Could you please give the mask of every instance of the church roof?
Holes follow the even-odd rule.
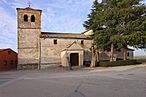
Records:
[[[41,11],[42,13],[42,10],[38,9],[34,8],[36,9],[29,7],[25,7],[27,8],[15,8],[18,10],[28,10],[32,11],[30,10]]]
[[[89,36],[93,35],[93,30],[87,30],[81,33],[82,34],[83,34],[87,36]]]
[[[63,38],[68,39],[66,38],[71,39],[89,39],[88,36],[84,35],[85,34],[73,33],[63,33],[59,32],[61,33],[57,32],[41,32],[41,38]]]
[[[132,51],[134,51],[134,49],[128,48],[127,49],[127,50]]]

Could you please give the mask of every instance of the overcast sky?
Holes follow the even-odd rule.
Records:
[[[87,21],[87,14],[89,14],[93,1],[94,0],[30,0],[32,4],[31,5],[32,8],[38,8],[42,10],[42,30],[40,31],[45,31],[64,32],[73,32],[80,33],[84,31],[86,31],[85,30],[82,24],[83,24],[86,19]],[[16,18],[17,20],[16,13],[16,8],[23,8],[28,7],[28,4],[27,4],[29,0],[0,0],[0,48],[11,48],[16,51],[17,51],[17,23]],[[137,49],[135,53],[137,55],[142,55],[146,54],[146,52],[142,51],[138,52]]]

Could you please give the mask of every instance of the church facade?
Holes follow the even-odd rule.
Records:
[[[25,8],[17,8],[17,20],[18,24],[17,28],[18,32],[18,69],[26,69],[45,68],[54,65],[61,65],[65,67],[70,66],[68,65],[75,66],[83,66],[85,62],[90,62],[91,60],[91,51],[92,41],[89,36],[90,35],[92,34],[92,31],[87,31],[83,33],[72,33],[52,32],[42,32],[41,29],[41,18],[42,10],[38,9],[34,9],[29,7]],[[101,52],[100,54],[101,56],[101,60],[109,60],[109,55],[107,52],[106,54]],[[133,55],[133,52],[130,52],[130,59]]]
[[[86,61],[90,61],[91,59],[91,53],[90,49],[91,47],[92,41],[88,36],[83,33],[79,34],[80,33],[71,33],[51,32],[41,32],[41,16],[42,10],[30,8],[31,7],[26,7],[28,8],[17,8],[17,12],[18,30],[18,69],[33,68],[44,68],[52,65],[56,65],[69,66],[70,63],[73,66],[83,66],[84,62]]]

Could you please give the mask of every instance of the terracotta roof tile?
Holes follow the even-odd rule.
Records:
[[[3,49],[0,49],[0,51],[2,51],[10,49],[11,48],[7,48]]]
[[[6,50],[10,50],[17,54],[15,51],[10,48],[3,48],[5,49],[0,49],[0,52],[2,52]]]
[[[41,32],[41,38],[65,38],[78,39],[88,39],[88,37],[86,35],[77,33],[63,33],[59,32],[61,33],[57,32]]]

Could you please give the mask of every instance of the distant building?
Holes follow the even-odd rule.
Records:
[[[17,53],[11,49],[9,48],[5,49],[0,49],[0,70],[7,70],[16,69],[17,67]]]

